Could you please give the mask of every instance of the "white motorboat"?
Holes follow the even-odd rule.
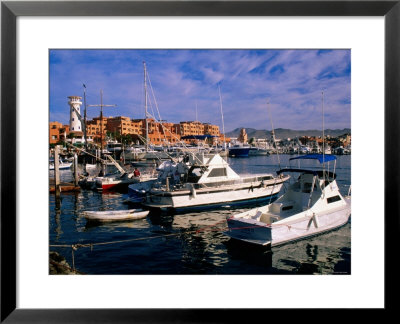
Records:
[[[290,186],[285,194],[271,204],[234,215],[227,216],[228,231],[223,234],[235,239],[265,246],[275,246],[296,240],[305,238],[337,228],[347,223],[351,213],[351,196],[341,196],[336,180],[335,167],[333,172],[329,172],[329,161],[335,161],[336,167],[336,157],[332,155],[310,154],[289,159],[293,160],[310,159],[317,160],[323,165],[322,170],[289,168],[277,171],[280,175],[291,172],[300,173],[298,179]],[[328,163],[328,170],[324,167]]]
[[[88,170],[91,169],[89,170],[96,169],[97,165],[98,164],[85,164],[85,168]]]
[[[264,201],[273,202],[277,197],[283,183],[291,177],[284,175],[274,177],[271,173],[265,174],[239,175],[231,169],[227,162],[218,154],[190,153],[179,162],[165,162],[159,168],[159,173],[157,181],[150,182],[151,189],[146,191],[146,197],[144,205],[151,208],[166,209],[207,208],[229,203],[229,205],[242,204],[259,201]],[[133,185],[128,188],[133,189],[138,185]]]
[[[149,214],[149,210],[137,209],[129,209],[131,210],[103,211],[87,211],[83,212],[84,217],[88,220],[103,221],[113,221],[128,220],[143,219]]]
[[[145,158],[146,152],[144,148],[140,147],[130,147],[126,149],[125,148],[124,155],[125,161],[137,161],[141,160]]]
[[[267,149],[263,148],[255,147],[251,147],[249,151],[249,156],[265,156],[269,155],[269,151]]]
[[[115,166],[118,171],[115,173],[105,175],[97,176],[89,176],[85,177],[79,181],[79,185],[83,188],[101,191],[127,189],[129,184],[135,183],[140,181],[140,177],[135,176],[133,172],[128,172],[115,161],[110,155],[106,155],[110,163]],[[103,165],[106,165],[106,161],[102,161]],[[106,173],[102,169],[101,174]]]
[[[140,181],[140,177],[135,177],[133,173],[115,173],[117,174],[112,174],[104,176],[96,177],[94,178],[96,190],[102,191],[111,190],[118,190],[127,188],[130,184],[136,183]]]
[[[70,162],[63,162],[60,158],[59,163],[59,170],[62,170],[69,169],[72,165],[74,163]],[[50,162],[49,166],[49,170],[53,170],[55,169],[55,165],[53,160],[52,162]]]

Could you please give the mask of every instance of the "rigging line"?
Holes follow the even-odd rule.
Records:
[[[270,120],[271,124],[272,134],[274,145],[275,143],[276,152],[278,160],[279,169],[281,169],[280,159],[279,152],[276,142],[274,128],[272,119],[271,114],[271,112],[269,100],[267,100],[267,104],[269,115]]]
[[[187,150],[187,153],[191,153],[185,143],[179,138],[170,130],[163,125],[162,122],[158,121],[157,120],[153,115],[149,115],[154,118],[155,122],[159,124],[164,132],[164,134],[166,130],[168,132],[172,135],[170,136],[174,138]],[[205,165],[203,163],[198,157],[194,155],[194,157],[201,165]],[[167,153],[170,158],[173,159],[173,157]],[[143,140],[144,138],[142,137],[138,134],[139,137]],[[144,142],[147,143],[147,141]]]
[[[155,95],[150,78],[150,77],[147,70],[146,69],[147,78],[153,98],[154,102],[158,115],[160,125],[162,125],[163,126],[161,121],[162,121],[160,113],[158,106],[158,104]],[[153,107],[151,106],[153,113],[154,116],[155,115],[154,112]],[[164,139],[166,139],[166,136],[164,131]],[[156,119],[155,116],[152,117],[157,121],[157,117]],[[161,143],[161,137],[159,137],[160,141]]]
[[[149,71],[146,71],[147,75],[147,79],[149,83],[150,88],[153,98],[156,109],[159,117],[159,121],[161,121],[160,111],[159,110],[157,101],[155,95],[151,82],[148,72]]]
[[[105,160],[98,156],[96,156],[88,152],[83,149],[81,149],[67,142],[66,143],[66,144],[77,150],[85,153],[93,157],[94,157],[102,162],[107,162],[107,160]]]
[[[226,151],[226,140],[225,136],[224,121],[222,106],[222,100],[220,88],[220,84],[218,84],[219,95],[220,103],[220,107],[222,123],[224,139],[224,151]]]
[[[322,91],[322,126],[322,142],[323,166],[323,178],[325,184],[325,153],[324,136],[324,91]]]

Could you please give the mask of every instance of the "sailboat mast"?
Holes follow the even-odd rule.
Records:
[[[196,113],[196,135],[200,135],[199,132],[198,118],[197,109],[197,101],[196,99],[195,105],[196,111],[195,109]]]
[[[267,100],[267,104],[268,108],[269,116],[271,124],[271,129],[273,141],[276,149],[276,153],[277,155],[279,168],[281,169],[280,159],[279,155],[279,151],[276,142],[275,135],[273,123],[271,115],[270,106],[269,100]]]
[[[100,90],[100,107],[101,107],[100,112],[100,116],[101,128],[100,126],[101,132],[101,155],[103,152],[103,92],[104,91]]]
[[[148,117],[147,108],[147,88],[147,82],[146,78],[147,74],[146,69],[146,64],[147,63],[143,62],[144,68],[144,86],[145,104],[145,113],[146,131],[146,153],[148,150],[148,122],[147,115]]]
[[[102,155],[103,149],[103,133],[104,129],[103,128],[103,107],[116,107],[116,105],[107,105],[103,104],[103,91],[101,88],[100,93],[100,105],[96,104],[97,105],[88,105],[88,107],[100,107],[100,129],[101,153]]]
[[[323,165],[323,177],[325,181],[325,152],[324,135],[324,93],[322,90],[322,141]]]
[[[87,130],[86,126],[87,122],[87,112],[86,95],[86,88],[85,84],[83,84],[84,90],[84,133],[85,149],[86,153],[88,149],[87,140]]]
[[[221,116],[222,120],[223,133],[224,139],[224,152],[226,149],[226,142],[225,135],[224,124],[224,120],[222,106],[222,101],[220,87],[218,84],[219,93],[220,105]]]

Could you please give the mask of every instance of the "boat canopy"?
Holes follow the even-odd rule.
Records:
[[[336,174],[332,172],[327,171],[315,170],[306,169],[292,168],[284,168],[286,169],[281,169],[275,172],[278,174],[278,175],[285,172],[295,172],[299,173],[314,174],[312,175],[317,176],[320,178],[322,178],[324,173],[325,173],[325,176],[335,179],[336,178]]]
[[[336,156],[335,155],[331,155],[325,154],[326,155],[320,154],[308,154],[306,155],[302,155],[297,157],[291,158],[290,159],[290,160],[303,159],[314,159],[319,160],[320,163],[328,162],[331,161],[336,160]]]
[[[206,134],[204,135],[189,135],[181,137],[181,139],[196,139],[203,140],[207,138],[212,138],[217,137],[217,136]]]

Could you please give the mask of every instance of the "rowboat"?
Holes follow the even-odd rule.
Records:
[[[130,209],[130,210],[96,211],[87,211],[83,212],[84,217],[88,220],[105,221],[109,221],[130,220],[143,219],[149,214],[149,210],[137,209]]]

